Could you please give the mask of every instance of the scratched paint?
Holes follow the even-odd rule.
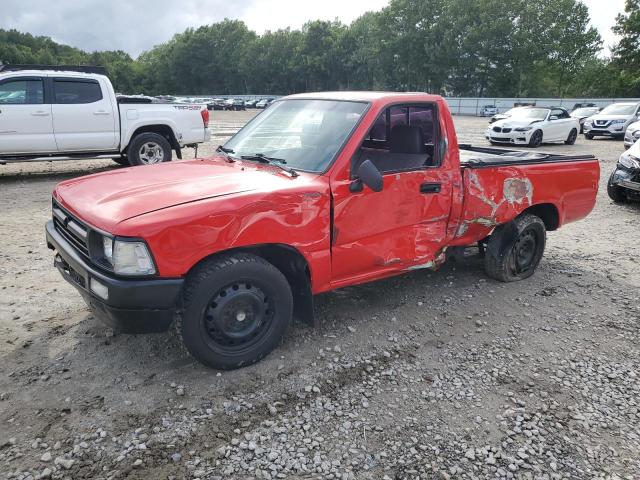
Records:
[[[467,196],[479,201],[486,206],[483,212],[476,206],[470,211],[465,212],[466,216],[458,226],[455,237],[459,238],[467,234],[471,225],[480,225],[487,228],[492,228],[500,224],[499,217],[504,216],[504,208],[500,208],[506,205],[508,211],[513,211],[515,205],[527,206],[533,204],[533,185],[529,178],[522,176],[509,176],[503,180],[502,192],[490,186],[485,186],[475,171],[468,171],[468,181]],[[469,206],[474,204],[467,199],[464,204]],[[491,191],[494,197],[486,192]],[[501,198],[495,198],[495,194],[499,197],[501,193]],[[490,210],[487,214],[486,207]],[[521,173],[516,171],[511,173]]]

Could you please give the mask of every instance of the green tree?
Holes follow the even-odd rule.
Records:
[[[625,14],[618,15],[616,24],[613,29],[615,33],[621,36],[620,41],[613,50],[613,62],[618,74],[617,78],[620,90],[625,94],[633,96],[640,96],[640,0],[627,0],[625,6]]]

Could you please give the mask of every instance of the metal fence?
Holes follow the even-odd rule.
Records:
[[[639,98],[530,98],[494,98],[486,97],[482,98],[472,97],[445,97],[448,104],[451,110],[454,115],[467,115],[478,116],[483,106],[496,106],[500,114],[519,104],[533,104],[537,106],[548,107],[557,106],[572,110],[576,104],[583,103],[592,103],[599,107],[604,107],[612,103],[621,102],[640,102]]]

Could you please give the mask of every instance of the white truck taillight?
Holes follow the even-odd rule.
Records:
[[[208,128],[209,122],[209,112],[206,108],[200,111],[203,122],[205,128]]]

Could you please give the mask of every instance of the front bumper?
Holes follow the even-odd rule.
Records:
[[[623,168],[618,165],[615,170],[613,175],[610,180],[611,184],[619,186],[640,193],[640,170],[631,170]]]
[[[627,125],[622,124],[610,125],[606,127],[601,127],[594,125],[589,126],[585,123],[583,126],[583,132],[585,135],[588,134],[595,136],[603,136],[617,138],[623,138],[626,126]]]
[[[490,141],[496,143],[501,143],[515,145],[527,145],[534,130],[533,129],[528,131],[523,132],[519,132],[512,130],[506,133],[504,132],[496,132],[491,128],[485,132],[485,138]]]
[[[106,275],[88,263],[67,241],[54,227],[53,220],[46,223],[46,239],[48,247],[57,252],[54,263],[65,280],[77,289],[98,319],[107,325],[126,333],[149,333],[166,331],[170,326],[175,312],[179,305],[179,301],[184,279],[121,279]],[[107,298],[101,298],[91,289],[96,282],[106,288]]]

